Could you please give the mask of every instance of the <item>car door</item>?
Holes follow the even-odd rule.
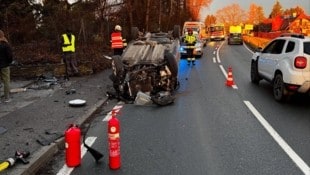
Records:
[[[265,77],[266,79],[271,80],[273,79],[275,68],[279,60],[280,58],[281,60],[281,55],[283,51],[284,43],[285,45],[285,40],[283,39],[277,39],[273,41],[264,48],[259,58],[258,63],[259,73]]]

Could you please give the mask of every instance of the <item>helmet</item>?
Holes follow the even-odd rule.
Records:
[[[193,31],[190,27],[188,30],[188,34],[193,34]]]
[[[119,31],[123,30],[122,29],[120,25],[116,25],[115,28],[115,30]]]

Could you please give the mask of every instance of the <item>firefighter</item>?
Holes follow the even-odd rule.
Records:
[[[112,48],[114,53],[112,54],[117,55],[122,55],[123,51],[123,50],[126,46],[127,45],[126,43],[126,39],[123,39],[121,31],[122,31],[122,29],[120,25],[116,25],[114,31],[113,33],[112,31],[111,38],[111,48]]]
[[[197,39],[196,36],[193,35],[193,30],[190,28],[189,28],[184,40],[186,44],[187,48],[186,50],[187,54],[187,57],[188,65],[190,65],[191,61],[193,65],[195,65],[195,57],[193,53],[195,44],[196,44]]]

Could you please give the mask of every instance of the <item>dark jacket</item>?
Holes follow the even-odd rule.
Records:
[[[0,41],[0,68],[8,67],[12,62],[13,60],[12,50],[10,46],[7,42],[3,41]]]

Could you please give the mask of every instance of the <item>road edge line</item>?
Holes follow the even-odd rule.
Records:
[[[267,131],[273,138],[278,144],[293,161],[300,169],[305,175],[310,175],[310,169],[309,167],[298,155],[286,142],[273,128],[264,118],[249,101],[243,101],[256,118]]]

